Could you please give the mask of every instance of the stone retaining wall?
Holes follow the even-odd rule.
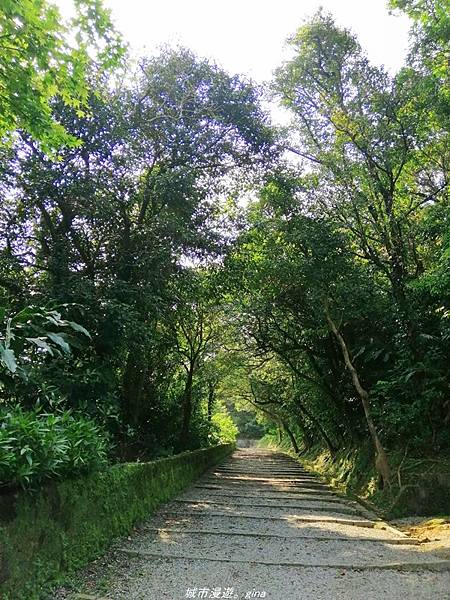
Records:
[[[41,597],[40,592],[50,583],[59,580],[86,564],[101,553],[115,537],[125,534],[138,522],[149,516],[161,503],[170,499],[209,467],[218,462],[234,450],[233,443],[199,450],[145,463],[129,463],[112,466],[103,472],[76,479],[56,482],[37,492],[23,492],[13,495],[0,497],[0,597],[4,600],[33,600]]]

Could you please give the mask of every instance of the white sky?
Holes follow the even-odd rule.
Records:
[[[406,53],[409,22],[405,16],[393,16],[388,13],[387,0],[224,0],[108,0],[104,0],[104,5],[110,8],[117,27],[136,54],[152,54],[164,43],[185,45],[201,56],[210,58],[230,72],[246,74],[258,81],[270,79],[272,72],[287,56],[283,52],[285,39],[296,30],[306,18],[314,14],[320,6],[334,15],[338,24],[349,28],[356,34],[373,63],[382,64],[393,73],[401,66]],[[53,0],[65,13],[73,0]]]

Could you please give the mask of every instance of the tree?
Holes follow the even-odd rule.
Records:
[[[224,193],[259,173],[274,155],[272,133],[260,104],[258,89],[184,50],[164,51],[160,56],[144,62],[127,89],[113,90],[101,86],[89,95],[89,111],[82,115],[62,101],[52,103],[53,115],[69,133],[81,141],[81,146],[61,148],[59,161],[51,160],[37,143],[29,138],[19,139],[11,149],[2,187],[6,200],[0,211],[0,227],[4,235],[0,243],[0,287],[10,303],[17,297],[18,282],[25,303],[31,295],[42,303],[52,302],[82,305],[85,309],[85,326],[92,334],[94,351],[71,376],[67,402],[87,402],[94,412],[107,405],[116,416],[115,431],[126,444],[133,437],[133,446],[172,447],[179,443],[173,439],[182,362],[175,349],[177,332],[173,326],[173,308],[185,295],[190,298],[184,264],[221,254],[220,203]],[[197,313],[189,314],[195,329]],[[192,302],[201,303],[202,298],[193,297]]]
[[[413,44],[408,60],[409,64],[417,69],[425,76],[429,83],[434,82],[436,87],[427,87],[428,100],[440,99],[442,109],[448,105],[450,100],[449,91],[449,76],[448,61],[449,41],[450,15],[444,2],[437,0],[390,0],[390,6],[404,11],[413,21],[411,35]]]
[[[185,373],[184,384],[181,401],[181,427],[179,437],[180,448],[188,448],[193,406],[193,392],[195,380],[199,373],[214,356],[219,346],[220,324],[220,306],[217,298],[212,295],[210,276],[207,272],[194,271],[185,275],[184,281],[177,296],[175,308],[173,325],[175,329],[176,350]],[[210,423],[212,415],[212,396],[214,392],[214,378],[210,372],[206,380],[207,386],[207,418]]]
[[[279,383],[256,383],[253,390],[254,402],[275,411],[282,420],[287,420],[283,414],[295,414],[296,426],[302,431],[307,423],[333,454],[348,434],[351,439],[365,434],[364,419],[373,442],[377,469],[383,482],[389,484],[389,465],[372,413],[372,402],[361,381],[367,374],[362,367],[358,373],[345,338],[349,337],[356,348],[367,339],[367,328],[375,339],[379,337],[368,320],[365,310],[379,296],[361,266],[354,263],[351,249],[347,247],[347,238],[321,216],[307,214],[295,193],[304,186],[278,174],[267,183],[261,195],[261,200],[250,209],[251,227],[239,237],[229,267],[239,272],[246,299],[240,301],[247,333],[254,340],[254,352],[260,352],[272,365],[274,356],[291,375],[292,383],[284,377]],[[357,410],[351,404],[355,391],[362,403]],[[341,378],[344,367],[349,370],[354,389],[350,385],[348,376]],[[373,382],[373,374],[368,374],[369,382]],[[374,310],[370,319],[376,318]]]
[[[385,418],[401,423],[427,421],[433,431],[445,410],[445,402],[438,379],[443,375],[441,357],[448,354],[447,342],[442,336],[439,312],[431,308],[431,298],[417,293],[425,273],[430,269],[433,256],[442,237],[423,236],[425,223],[434,220],[432,215],[445,215],[448,202],[448,134],[443,126],[442,102],[436,97],[437,81],[426,64],[411,60],[410,65],[393,77],[370,64],[354,36],[347,31],[337,28],[330,17],[319,14],[289,40],[295,52],[294,57],[278,70],[274,91],[295,116],[285,146],[298,155],[310,172],[302,178],[304,210],[323,217],[331,227],[345,232],[356,264],[365,263],[393,319],[382,319],[392,333],[391,342],[384,341],[386,356],[396,355],[388,376],[380,370],[372,391],[385,407]],[[436,45],[442,48],[442,19],[435,20],[429,13],[423,21],[436,24]],[[400,416],[399,405],[409,413],[409,420]],[[433,382],[427,374],[434,371]]]
[[[399,316],[413,353],[418,352],[418,326],[408,289],[408,282],[422,266],[415,236],[415,223],[421,212],[428,204],[440,201],[446,194],[447,180],[441,159],[442,146],[433,143],[426,131],[425,114],[411,110],[417,89],[401,75],[392,79],[381,69],[371,66],[356,40],[349,32],[337,28],[330,17],[319,14],[307,25],[301,28],[289,41],[297,53],[292,60],[278,70],[275,88],[283,105],[295,113],[295,130],[299,136],[299,145],[289,147],[313,166],[320,180],[320,186],[311,185],[317,202],[327,214],[350,232],[357,247],[358,256],[371,264],[390,285]]]
[[[0,12],[0,144],[9,143],[18,130],[36,140],[46,152],[54,151],[63,144],[75,145],[79,141],[63,127],[53,113],[52,104],[56,98],[73,108],[81,115],[88,111],[88,100],[91,77],[97,77],[118,66],[124,54],[124,47],[120,37],[113,27],[108,12],[102,5],[100,0],[74,0],[76,14],[70,22],[64,22],[56,6],[44,0],[3,0]]]

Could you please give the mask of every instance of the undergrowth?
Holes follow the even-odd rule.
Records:
[[[410,455],[407,451],[396,450],[389,452],[391,471],[390,487],[380,490],[374,464],[372,448],[368,444],[358,448],[341,449],[333,457],[329,450],[317,445],[297,456],[285,439],[280,443],[273,437],[267,436],[261,440],[261,445],[286,452],[301,462],[305,467],[321,476],[333,487],[341,492],[358,499],[387,518],[421,515],[428,516],[448,515],[450,511],[450,459],[441,457],[437,458]]]

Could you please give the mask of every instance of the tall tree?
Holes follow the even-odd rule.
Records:
[[[138,436],[151,429],[154,416],[168,413],[156,408],[173,402],[171,378],[177,379],[182,359],[173,352],[176,338],[171,328],[173,306],[177,301],[177,284],[186,262],[220,254],[222,244],[217,220],[222,195],[238,182],[249,181],[273,158],[273,135],[259,101],[259,90],[185,50],[165,51],[158,57],[144,61],[128,89],[113,91],[101,87],[89,96],[89,112],[82,115],[62,101],[53,103],[53,114],[69,134],[80,140],[81,145],[60,150],[60,161],[51,160],[31,138],[16,141],[2,188],[6,201],[0,214],[1,229],[6,233],[0,244],[5,267],[1,274],[19,271],[35,301],[81,304],[85,310],[85,327],[92,332],[96,354],[83,366],[90,371],[93,384],[88,392],[82,369],[71,380],[69,399],[89,397],[98,406],[98,396],[119,406],[123,432],[133,431]],[[14,298],[18,278],[7,276],[0,280],[8,288],[4,294]]]
[[[360,257],[368,262],[389,282],[401,322],[409,339],[412,352],[417,352],[418,326],[408,289],[409,280],[422,268],[416,240],[415,223],[424,206],[440,201],[445,197],[447,184],[440,144],[436,146],[426,133],[425,115],[411,109],[415,94],[415,87],[407,84],[402,74],[392,79],[382,69],[371,66],[354,36],[347,31],[337,28],[330,17],[319,14],[291,38],[290,42],[295,52],[294,58],[278,70],[275,87],[281,103],[295,113],[294,136],[298,134],[298,145],[288,146],[297,154],[312,165],[320,178],[320,186],[316,187],[316,200],[331,217],[335,219],[352,234]]]

